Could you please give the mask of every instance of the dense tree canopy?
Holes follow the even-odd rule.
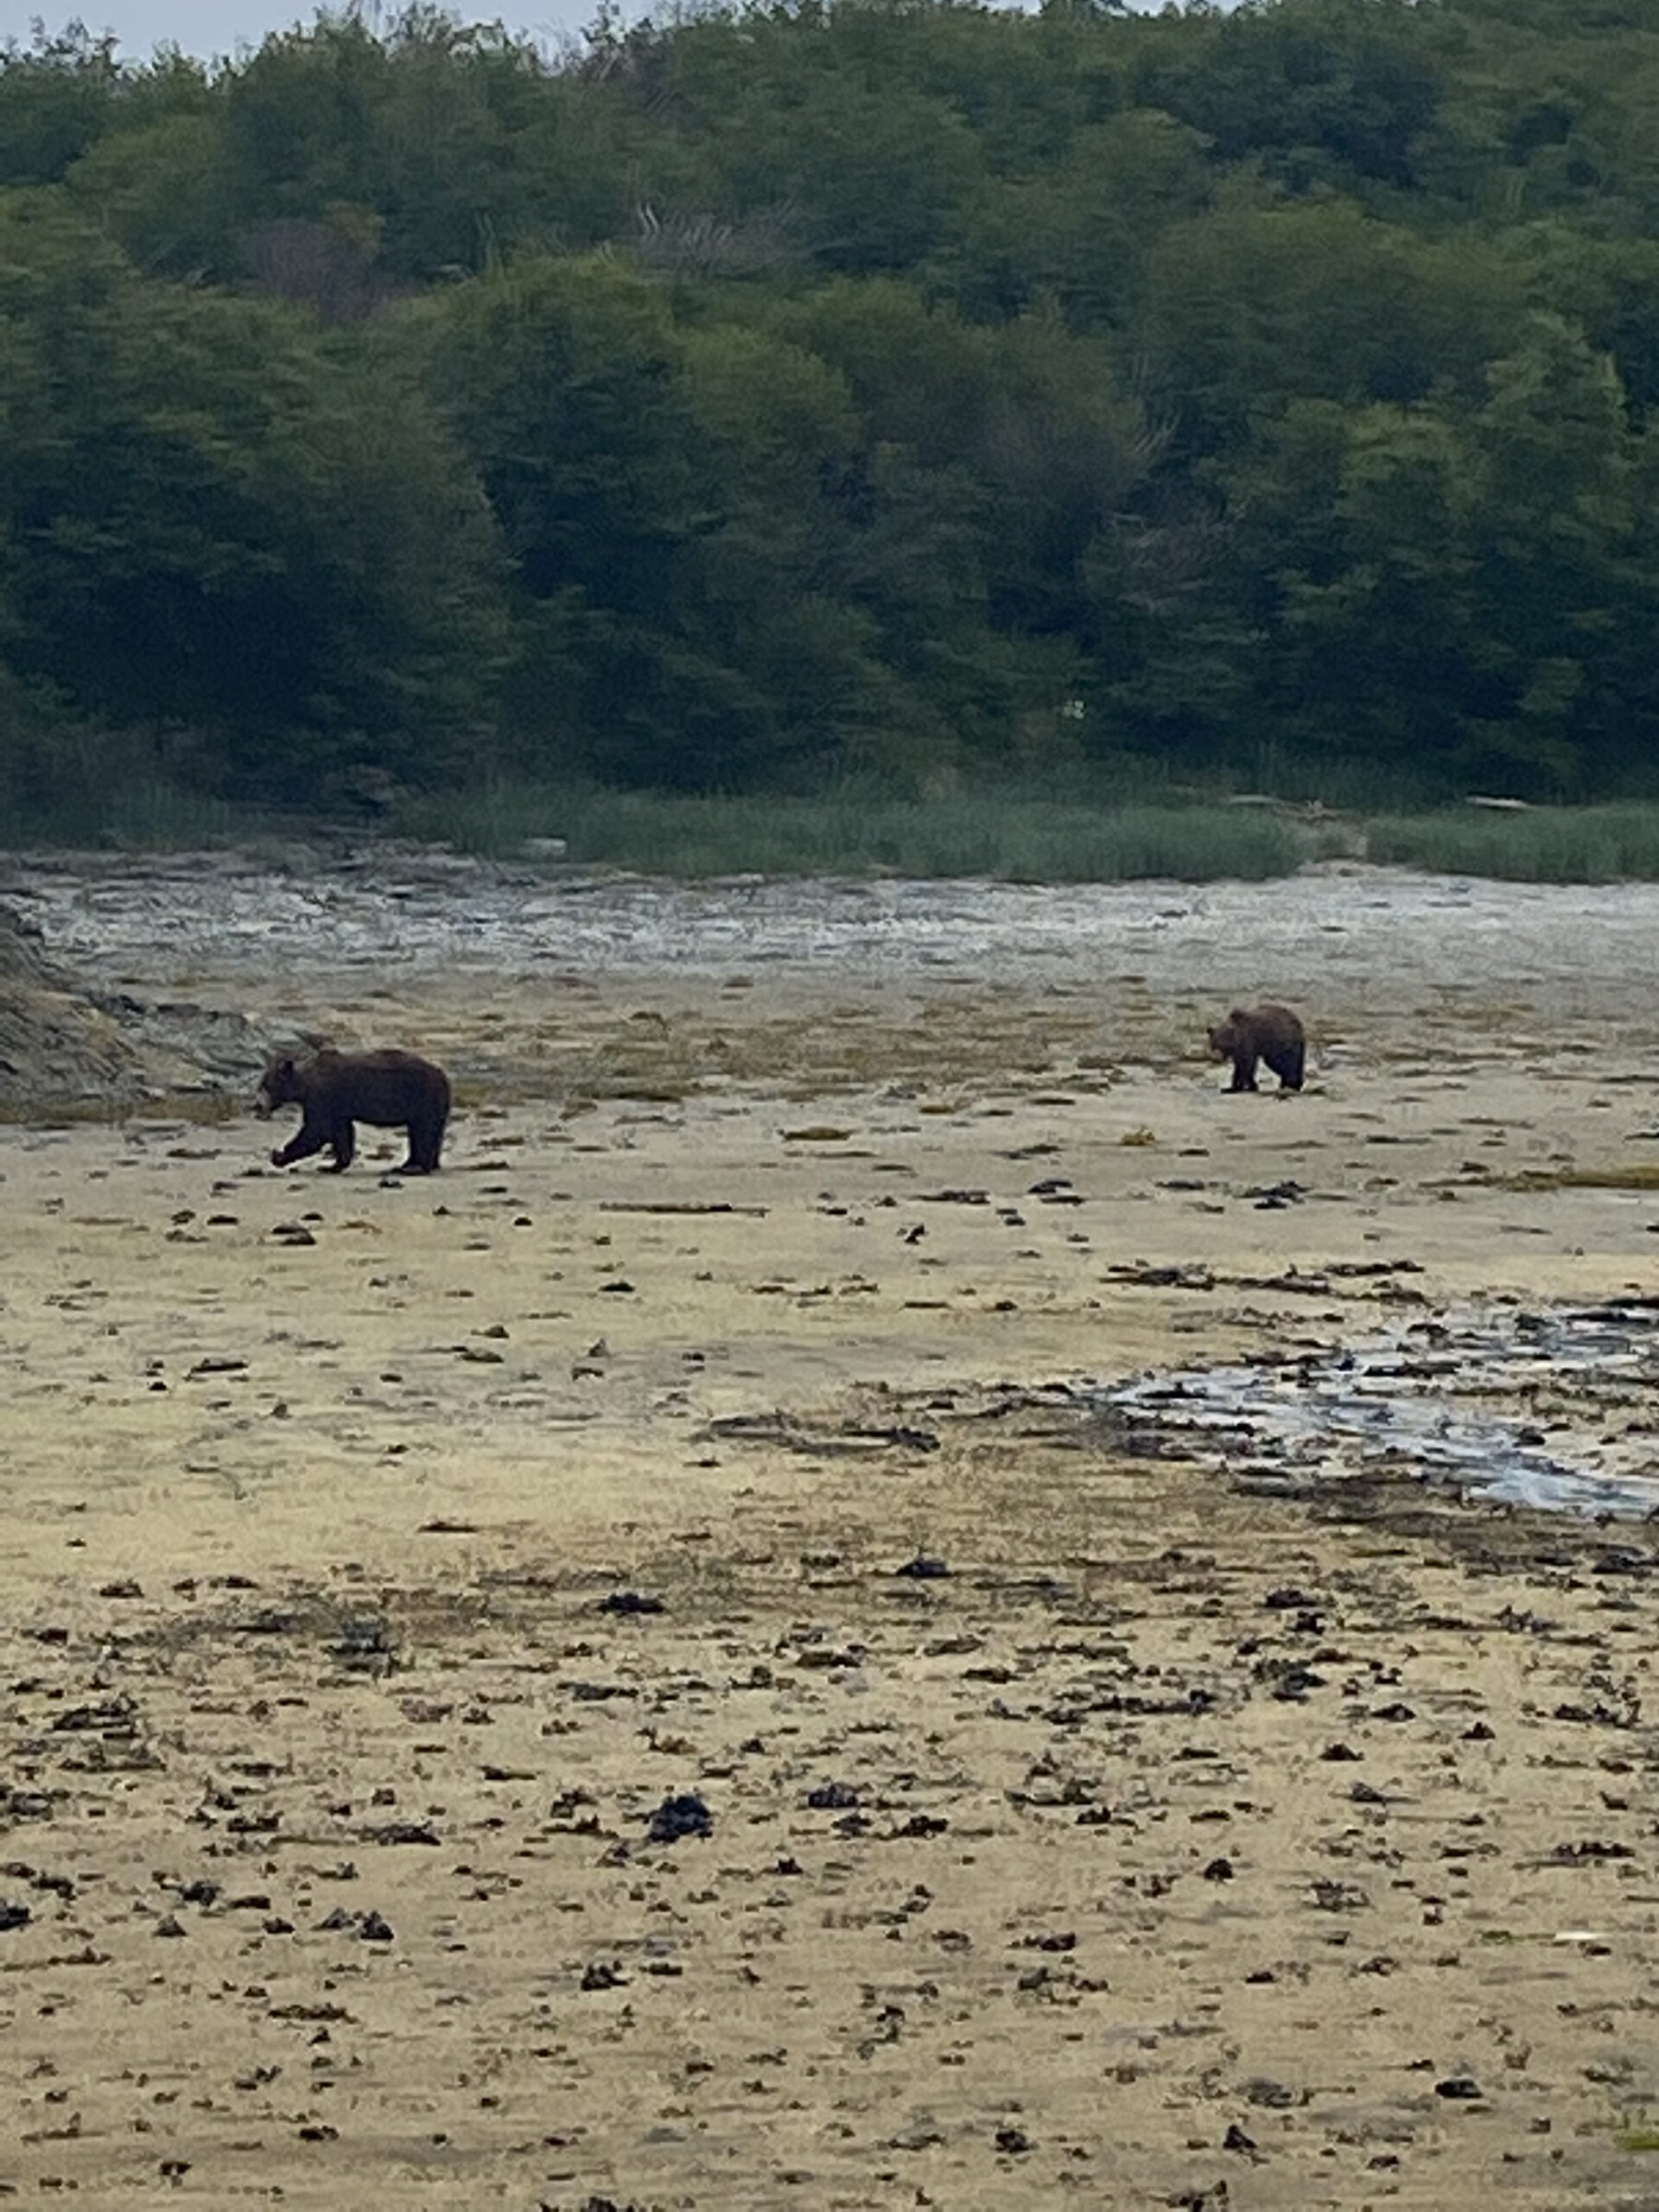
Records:
[[[693,789],[804,789],[854,772],[915,789],[1135,753],[1177,772],[1317,775],[1338,756],[1526,793],[1586,793],[1642,781],[1659,753],[1659,33],[1649,0],[1272,0],[1130,16],[1103,0],[1051,0],[1034,15],[945,0],[786,0],[595,29],[559,55],[419,5],[380,30],[347,12],[212,67],[169,52],[130,66],[77,27],[0,54],[0,791],[26,801],[139,762],[236,794],[326,801],[378,772],[413,787],[510,771]]]

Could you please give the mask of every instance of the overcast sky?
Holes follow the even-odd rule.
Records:
[[[234,52],[239,44],[256,45],[270,31],[311,21],[315,10],[309,0],[0,0],[0,32],[21,41],[28,40],[34,21],[42,16],[53,30],[78,15],[92,31],[113,30],[125,56],[146,58],[158,44],[173,44],[206,59]],[[591,20],[595,11],[592,0],[522,0],[518,6],[480,0],[476,6],[461,6],[455,10],[468,20],[501,18],[534,36],[551,41]]]
[[[0,0],[0,35],[26,41],[34,19],[43,16],[50,29],[79,14],[93,31],[113,30],[126,56],[144,59],[158,43],[171,43],[204,58],[233,52],[239,43],[257,44],[269,31],[312,18],[312,6],[294,4],[291,0]],[[457,11],[468,19],[490,19],[499,15],[518,30],[550,45],[594,19],[596,0],[478,0],[476,6],[461,5]],[[1135,0],[1137,5],[1156,5],[1159,0]],[[645,12],[642,7],[628,6],[627,14]]]

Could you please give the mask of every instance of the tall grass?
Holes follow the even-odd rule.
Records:
[[[465,850],[493,856],[518,852],[532,836],[563,837],[568,861],[689,879],[746,874],[979,877],[1019,883],[1273,878],[1293,873],[1306,855],[1294,829],[1270,813],[1212,804],[1135,804],[1111,806],[997,795],[905,799],[850,792],[812,798],[713,798],[499,785],[486,792],[405,807],[396,823],[401,835],[442,838]]]
[[[1417,770],[1401,763],[1337,753],[1310,756],[1270,744],[1259,749],[1255,766],[1255,789],[1291,804],[1313,804],[1351,816],[1428,812],[1459,802],[1460,788],[1427,766]]]
[[[570,863],[689,880],[747,874],[979,878],[1017,883],[1112,882],[1147,879],[1266,880],[1291,874],[1309,860],[1342,855],[1429,871],[1545,884],[1659,880],[1659,803],[1638,800],[1497,812],[1465,806],[1312,820],[1265,806],[1228,804],[1218,792],[1156,782],[1142,764],[1078,775],[1058,793],[991,788],[923,799],[849,786],[814,797],[698,797],[498,781],[461,792],[403,799],[387,822],[352,825],[355,838],[386,834],[493,858],[518,857],[533,837],[560,838]],[[175,852],[305,838],[346,825],[242,808],[158,775],[117,779],[47,810],[0,807],[0,848],[100,847],[110,851]]]
[[[0,806],[0,848],[10,849],[95,848],[112,851],[174,853],[202,850],[269,834],[277,826],[271,817],[153,775],[98,789],[86,788],[48,804],[32,807]]]
[[[1380,817],[1365,825],[1365,850],[1368,859],[1428,870],[1537,883],[1591,883],[1659,880],[1659,804],[1632,802],[1610,804],[1537,809],[1512,813],[1466,808],[1454,811]]]

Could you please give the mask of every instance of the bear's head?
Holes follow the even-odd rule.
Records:
[[[256,1111],[263,1119],[283,1105],[302,1102],[303,1096],[296,1061],[290,1054],[272,1059],[264,1074],[256,1099]]]

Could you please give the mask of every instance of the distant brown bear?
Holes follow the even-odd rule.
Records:
[[[330,1147],[334,1154],[333,1173],[345,1170],[354,1156],[356,1121],[407,1129],[409,1157],[395,1173],[422,1175],[436,1171],[452,1097],[448,1078],[438,1066],[412,1053],[394,1048],[354,1054],[324,1049],[303,1057],[282,1056],[273,1060],[264,1076],[256,1106],[263,1116],[286,1104],[299,1104],[303,1114],[300,1128],[289,1143],[270,1153],[271,1164],[283,1168]]]
[[[1256,1090],[1256,1062],[1262,1059],[1278,1077],[1282,1090],[1299,1090],[1303,1087],[1306,1044],[1303,1025],[1295,1013],[1281,1004],[1266,1003],[1251,1009],[1234,1008],[1225,1021],[1209,1029],[1207,1042],[1217,1058],[1230,1058],[1234,1066],[1229,1090],[1235,1093]]]

